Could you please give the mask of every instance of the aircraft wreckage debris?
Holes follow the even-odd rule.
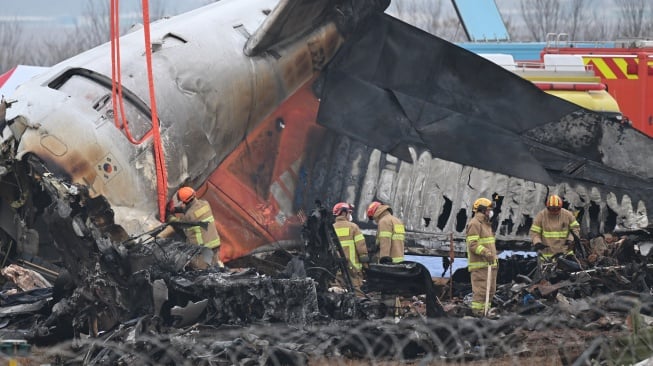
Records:
[[[43,361],[71,364],[303,364],[322,359],[338,363],[337,359],[413,361],[425,359],[459,361],[502,359],[512,362],[535,357],[558,357],[566,362],[581,359],[622,360],[645,356],[622,355],[616,351],[625,344],[640,350],[645,327],[653,322],[653,298],[648,289],[652,279],[647,255],[642,255],[637,248],[651,238],[643,231],[622,237],[620,255],[612,258],[620,265],[590,268],[579,261],[584,270],[565,266],[564,261],[538,267],[534,257],[515,256],[501,261],[498,290],[493,302],[495,320],[470,318],[464,298],[471,290],[465,269],[453,273],[453,297],[448,294],[449,284],[419,283],[423,269],[415,263],[375,266],[369,273],[366,295],[328,292],[328,277],[306,275],[336,273],[340,262],[334,250],[331,217],[325,209],[315,210],[308,218],[304,228],[305,248],[292,252],[280,249],[254,254],[232,262],[230,269],[210,268],[204,271],[183,271],[198,248],[170,239],[139,238],[138,244],[102,252],[102,241],[94,241],[94,215],[100,214],[110,223],[110,216],[92,204],[81,204],[73,210],[49,209],[48,221],[61,226],[72,225],[73,217],[85,217],[89,237],[66,240],[68,249],[78,244],[87,250],[65,266],[80,270],[59,276],[53,287],[39,288],[0,297],[1,338],[22,339],[38,347]],[[84,202],[87,198],[83,190],[69,190],[68,202]],[[254,267],[236,268],[240,264],[266,263],[260,270]],[[595,345],[596,337],[611,337],[612,341]],[[554,335],[564,329],[566,340],[561,343]],[[415,282],[412,287],[395,285],[402,280]]]
[[[273,364],[412,362],[600,363],[630,364],[651,356],[652,281],[650,267],[653,160],[640,157],[651,149],[652,140],[622,123],[621,117],[596,113],[542,92],[530,82],[482,58],[385,14],[389,0],[223,1],[152,25],[157,79],[157,96],[164,107],[156,114],[141,60],[145,55],[139,29],[122,36],[122,72],[108,62],[109,43],[59,63],[16,89],[15,101],[0,103],[0,245],[13,266],[4,272],[16,288],[0,292],[0,350],[30,348],[34,362],[71,365],[108,364]],[[548,190],[564,193],[590,240],[577,243],[578,255],[540,263],[530,256],[501,259],[498,288],[489,318],[468,318],[469,272],[459,269],[448,282],[434,280],[420,263],[370,264],[361,294],[348,279],[332,293],[334,279],[345,264],[331,225],[332,214],[321,207],[307,215],[305,211],[316,196],[328,203],[351,197],[357,221],[366,219],[364,205],[375,199],[390,201],[406,225],[408,243],[437,252],[456,240],[456,255],[466,255],[463,232],[472,196],[484,193],[497,197],[497,240],[519,245],[526,242],[530,224]],[[228,269],[185,270],[202,248],[171,239],[155,239],[166,201],[180,184],[192,184],[223,217],[216,221]],[[130,120],[117,118],[115,84]],[[640,228],[600,237],[605,228]],[[13,252],[31,256],[13,263]],[[38,259],[52,253],[56,265]],[[160,143],[166,156],[152,153]],[[116,81],[115,74],[130,76]]]

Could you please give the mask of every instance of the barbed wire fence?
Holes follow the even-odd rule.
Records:
[[[291,325],[280,323],[253,324],[248,326],[198,324],[180,329],[164,327],[155,317],[143,317],[130,324],[123,324],[117,330],[92,338],[84,336],[49,347],[33,347],[28,364],[75,365],[356,365],[386,365],[393,364],[430,365],[436,364],[517,365],[536,363],[571,365],[611,365],[634,364],[653,355],[653,332],[644,323],[638,324],[632,317],[645,308],[639,303],[614,299],[621,296],[606,296],[597,299],[591,306],[585,306],[582,315],[570,316],[558,309],[551,309],[550,314],[525,316],[509,315],[496,320],[469,318],[404,318],[397,322],[392,318],[369,321],[334,321],[305,325]]]

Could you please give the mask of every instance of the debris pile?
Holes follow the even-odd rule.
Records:
[[[464,299],[470,291],[467,270],[454,272],[451,284],[432,281],[424,267],[416,263],[370,265],[363,294],[351,291],[328,292],[342,264],[333,236],[330,215],[322,208],[308,216],[304,232],[305,246],[294,252],[277,247],[230,262],[227,269],[214,267],[201,271],[184,270],[198,248],[172,239],[130,238],[103,248],[106,241],[88,215],[88,207],[107,215],[88,200],[75,211],[50,210],[49,220],[63,227],[84,221],[87,235],[66,235],[65,248],[76,256],[64,256],[65,267],[78,269],[74,274],[64,270],[51,287],[0,294],[0,336],[4,339],[22,339],[34,346],[39,361],[54,364],[267,364],[271,365],[383,361],[484,362],[501,360],[516,364],[539,359],[551,362],[586,360],[629,362],[648,358],[648,326],[653,323],[653,297],[650,293],[649,232],[620,233],[617,240],[595,239],[581,243],[584,255],[544,262],[532,257],[515,256],[501,261],[498,288],[491,320],[471,318]]]

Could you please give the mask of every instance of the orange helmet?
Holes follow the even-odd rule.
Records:
[[[184,186],[179,189],[177,193],[177,197],[181,202],[186,203],[190,202],[194,197],[195,199],[195,191],[194,189],[190,187]]]
[[[490,208],[493,206],[493,202],[490,200],[486,198],[480,198],[473,202],[472,212],[476,212],[480,209],[482,206],[484,211],[486,208]]]
[[[353,210],[353,206],[345,202],[340,202],[335,205],[334,206],[332,212],[334,216],[336,216],[340,215],[343,211],[350,212]]]
[[[563,204],[563,202],[561,198],[557,195],[550,195],[547,200],[546,203],[546,207],[549,208],[562,208]]]
[[[381,204],[381,203],[377,201],[373,201],[375,202],[370,203],[367,209],[367,216],[369,220],[372,220],[375,213],[377,209]]]

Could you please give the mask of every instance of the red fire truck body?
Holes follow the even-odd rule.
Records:
[[[604,47],[588,48],[574,47],[570,44],[565,47],[547,47],[542,52],[542,58],[546,54],[557,54],[578,55],[582,56],[584,64],[592,67],[595,73],[607,87],[608,92],[616,99],[623,114],[634,127],[653,138],[653,41],[636,41],[619,44],[622,47],[608,48]]]

